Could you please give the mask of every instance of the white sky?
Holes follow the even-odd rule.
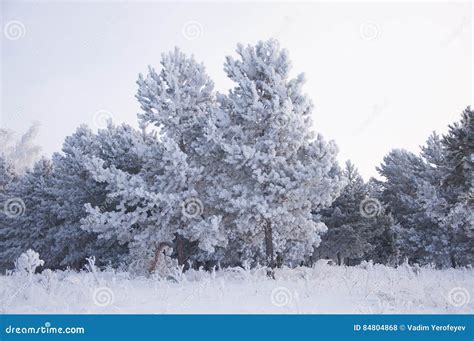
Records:
[[[1,37],[1,99],[0,126],[24,132],[34,120],[41,122],[41,132],[38,140],[46,155],[60,150],[64,137],[71,134],[81,122],[93,126],[94,115],[99,109],[111,112],[116,122],[126,122],[136,126],[136,113],[140,111],[135,96],[137,73],[146,71],[149,64],[159,68],[160,54],[178,46],[204,63],[221,93],[231,86],[222,69],[225,55],[233,54],[237,42],[252,43],[272,37],[279,39],[282,46],[289,50],[294,73],[305,72],[308,81],[305,88],[315,104],[313,129],[338,143],[341,163],[350,157],[365,178],[376,175],[375,168],[391,148],[404,148],[416,152],[432,131],[445,132],[448,124],[459,119],[461,111],[473,102],[472,67],[472,2],[401,3],[353,2],[280,3],[264,2],[207,3],[121,2],[53,2],[49,1],[23,2],[1,1],[1,19],[2,32],[12,20],[21,22],[26,30],[20,39],[10,40],[4,31]],[[182,27],[190,20],[197,21],[203,29],[195,40],[186,39]]]

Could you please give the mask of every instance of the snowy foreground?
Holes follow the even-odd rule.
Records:
[[[396,269],[380,265],[367,264],[356,267],[332,266],[321,261],[312,268],[277,269],[275,281],[265,277],[265,269],[247,270],[236,268],[214,272],[192,271],[177,275],[175,279],[162,280],[142,277],[133,278],[127,273],[110,271],[56,272],[46,271],[41,274],[31,275],[16,273],[6,276],[0,276],[0,301],[2,313],[197,313],[281,313],[285,314],[312,313],[474,313],[473,291],[474,285],[474,269],[462,269],[435,270],[430,268],[415,268],[404,265]]]

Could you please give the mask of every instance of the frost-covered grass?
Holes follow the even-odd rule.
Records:
[[[474,285],[474,269],[454,269],[440,270],[402,266],[395,269],[387,266],[366,264],[358,267],[332,266],[321,261],[312,268],[278,269],[273,280],[265,276],[265,269],[246,270],[238,268],[209,272],[191,270],[177,275],[175,280],[166,280],[150,277],[133,277],[127,273],[110,270],[101,272],[93,271],[74,272],[70,271],[45,271],[41,274],[14,273],[6,276],[0,276],[0,301],[2,313],[218,313],[292,313],[445,313],[474,313],[473,291]]]

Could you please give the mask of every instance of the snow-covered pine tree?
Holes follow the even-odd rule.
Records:
[[[370,179],[369,183],[365,183],[355,167],[351,162],[347,160],[343,175],[347,181],[347,185],[339,196],[330,207],[322,210],[317,214],[317,218],[322,220],[328,227],[327,233],[323,235],[321,244],[315,252],[314,258],[332,258],[339,264],[354,265],[364,260],[378,263],[396,265],[398,256],[393,229],[395,224],[393,218],[385,212],[385,209],[379,200],[380,191],[374,179]]]
[[[57,217],[58,223],[54,228],[54,234],[56,242],[52,247],[58,256],[61,266],[70,266],[76,268],[83,265],[86,257],[95,256],[99,264],[106,264],[110,262],[115,265],[121,262],[122,256],[128,252],[126,245],[119,245],[117,239],[105,239],[97,238],[97,234],[81,229],[81,219],[87,215],[85,205],[89,204],[103,211],[115,209],[116,202],[108,196],[106,185],[95,180],[92,173],[88,169],[89,162],[94,158],[101,158],[108,167],[113,166],[119,169],[135,173],[140,169],[142,163],[135,153],[136,146],[141,143],[142,137],[140,132],[125,124],[117,126],[110,124],[104,129],[100,129],[96,134],[85,126],[79,127],[75,133],[65,139],[61,153],[53,154],[54,172],[54,179],[51,190],[57,197],[51,205],[52,210]]]
[[[29,170],[15,182],[15,186],[8,187],[8,197],[3,204],[2,227],[2,235],[0,241],[0,258],[4,264],[5,268],[13,268],[15,260],[24,252],[29,249],[32,248],[45,255],[48,260],[55,256],[50,252],[50,247],[53,240],[48,237],[47,232],[51,227],[55,225],[55,220],[51,213],[50,201],[51,195],[48,189],[52,179],[52,165],[50,161],[45,159],[41,159]],[[50,261],[47,265],[53,265]]]
[[[0,256],[0,272],[4,272],[5,269],[12,268],[11,259],[5,256],[7,245],[7,236],[12,233],[14,220],[9,219],[10,217],[5,214],[5,206],[12,198],[11,196],[12,190],[16,188],[16,182],[19,178],[15,173],[13,165],[11,161],[7,159],[0,153]]]
[[[213,82],[206,73],[204,66],[176,49],[172,52],[162,55],[161,68],[159,73],[150,67],[145,79],[141,74],[138,81],[139,88],[137,97],[144,112],[138,115],[142,126],[151,124],[159,128],[163,138],[169,140],[168,144],[175,143],[185,158],[187,166],[191,172],[180,186],[186,195],[182,197],[183,212],[177,222],[175,243],[176,253],[179,264],[184,264],[187,260],[208,259],[206,255],[215,250],[214,246],[226,246],[226,241],[222,226],[220,222],[222,218],[216,210],[208,193],[209,189],[219,185],[214,176],[218,167],[219,161],[214,141],[219,120]]]
[[[433,219],[440,222],[445,214],[446,202],[442,188],[443,176],[443,169],[446,163],[446,159],[440,136],[434,131],[428,138],[425,145],[421,147],[420,157],[425,163],[425,170],[420,175],[419,183],[417,192],[418,200],[424,209],[426,214]]]
[[[222,153],[222,173],[216,176],[220,185],[215,188],[214,194],[217,207],[224,212],[228,236],[235,251],[242,261],[266,263],[271,269],[281,262],[292,265],[298,264],[311,254],[320,241],[319,235],[327,229],[323,223],[313,221],[311,213],[313,209],[329,206],[338,195],[343,185],[338,173],[336,160],[337,148],[333,142],[325,142],[321,135],[316,136],[312,131],[311,115],[312,103],[302,92],[303,74],[292,80],[289,75],[290,65],[287,51],[281,49],[275,39],[246,47],[238,45],[237,51],[239,59],[227,57],[225,67],[226,75],[237,84],[226,96],[220,96],[221,109],[227,114],[221,122],[217,143]]]
[[[426,185],[425,176],[427,167],[422,158],[414,154],[404,150],[394,150],[384,157],[384,162],[377,169],[381,176],[385,178],[380,184],[382,188],[381,199],[388,211],[394,218],[397,224],[395,232],[399,251],[402,258],[408,258],[409,262],[424,264],[429,263],[432,246],[440,236],[438,232],[439,228],[434,218],[429,215],[420,199],[420,190]]]
[[[324,209],[319,212],[320,219],[326,224],[328,230],[322,237],[322,241],[315,253],[316,258],[332,258],[339,264],[352,264],[363,258],[373,247],[369,242],[372,231],[372,220],[368,219],[359,213],[360,204],[367,196],[368,190],[362,178],[359,174],[355,166],[348,160],[342,174],[347,180],[347,184],[339,197],[332,203],[331,207]]]
[[[474,111],[468,106],[463,112],[461,116],[461,120],[449,126],[449,130],[447,134],[443,136],[442,143],[445,154],[444,164],[440,170],[442,174],[442,181],[441,188],[444,195],[444,199],[447,204],[447,213],[442,221],[445,228],[451,230],[452,237],[450,241],[451,251],[450,253],[452,266],[465,265],[474,264]]]
[[[87,166],[90,160],[95,157],[100,157],[106,164],[133,173],[141,168],[141,160],[137,159],[133,151],[141,137],[141,133],[126,125],[118,126],[109,125],[106,129],[101,130],[96,134],[83,125],[72,135],[67,137],[63,145],[62,152],[54,154],[52,161],[42,160],[36,163],[33,169],[19,179],[8,195],[17,201],[15,208],[20,209],[23,203],[23,212],[8,221],[9,232],[3,241],[10,246],[3,248],[12,254],[3,258],[13,265],[12,261],[22,252],[32,248],[39,252],[45,261],[45,266],[52,269],[69,267],[80,268],[84,263],[86,257],[95,256],[100,264],[106,264],[110,262],[115,265],[119,264],[121,256],[128,252],[126,245],[119,245],[116,239],[98,239],[96,233],[86,232],[80,228],[80,220],[86,216],[85,204],[97,205],[102,210],[113,210],[116,203],[108,197],[106,185],[95,181]]]
[[[472,228],[474,224],[473,209],[473,137],[472,112],[469,107],[463,112],[461,121],[450,126],[448,134],[441,138],[434,132],[422,147],[420,157],[404,151],[393,151],[385,159],[379,171],[386,179],[382,184],[383,189],[381,198],[388,206],[399,225],[396,229],[398,245],[402,256],[413,262],[424,264],[430,263],[442,267],[472,264],[474,260],[473,246],[474,242]]]
[[[140,74],[137,83],[139,87],[136,96],[143,112],[138,115],[141,124],[146,126],[151,124],[160,129],[162,134],[176,143],[181,151],[186,154],[190,162],[197,163],[211,151],[208,141],[214,132],[216,117],[216,103],[214,91],[214,84],[207,74],[204,65],[197,62],[192,56],[188,57],[177,48],[172,52],[162,55],[160,73],[151,67],[146,77]]]
[[[449,126],[449,132],[443,137],[442,144],[445,152],[446,163],[450,167],[443,181],[444,185],[451,186],[458,189],[457,197],[464,196],[473,191],[474,175],[474,161],[473,157],[474,151],[474,111],[468,106],[463,112],[461,116],[461,120]]]
[[[40,147],[35,144],[35,139],[39,131],[39,123],[35,122],[19,139],[15,140],[15,133],[9,129],[0,128],[0,154],[3,154],[3,158],[9,159],[17,173],[22,174],[28,169],[33,166],[34,162],[38,159],[41,149]]]
[[[106,239],[117,239],[120,243],[128,244],[131,256],[126,262],[138,266],[138,270],[147,270],[155,255],[155,250],[160,248],[160,243],[172,243],[179,228],[178,220],[180,219],[181,203],[186,194],[184,187],[187,177],[192,175],[192,171],[186,163],[186,157],[172,141],[168,140],[159,141],[151,137],[137,148],[138,155],[143,158],[144,163],[140,172],[135,174],[118,169],[113,166],[107,167],[102,159],[96,158],[89,165],[89,170],[93,173],[96,180],[104,184],[110,193],[108,197],[118,203],[114,210],[102,211],[100,207],[86,206],[89,214],[82,222],[82,226],[87,230],[99,233],[100,237]]]
[[[400,253],[397,245],[396,232],[399,228],[392,215],[388,211],[387,207],[382,204],[382,189],[379,182],[375,178],[371,178],[366,184],[367,192],[367,197],[363,203],[371,203],[375,205],[370,216],[364,215],[370,225],[370,231],[368,241],[372,247],[365,255],[365,260],[387,265],[394,266],[400,264]],[[363,206],[358,207],[360,214]]]
[[[454,229],[444,223],[445,217],[449,211],[446,199],[446,194],[442,186],[443,178],[443,172],[446,162],[446,154],[442,145],[440,136],[434,131],[428,138],[425,145],[421,147],[421,157],[425,163],[425,171],[420,174],[419,183],[417,191],[417,200],[424,212],[433,221],[430,231],[432,231],[431,238],[427,247],[429,251],[424,258],[423,263],[431,263],[441,267],[447,267],[452,265],[452,242]],[[419,229],[420,238],[427,233]]]
[[[177,50],[171,53],[162,55],[162,70],[158,73],[150,67],[147,77],[140,76],[138,82],[139,88],[137,96],[143,110],[139,117],[142,128],[153,124],[159,131],[159,137],[156,133],[144,134],[146,138],[136,151],[145,162],[138,174],[131,174],[103,164],[100,159],[90,166],[98,180],[103,181],[112,194],[119,202],[118,209],[111,212],[101,212],[96,208],[89,207],[90,216],[82,222],[85,228],[99,233],[106,238],[113,236],[124,242],[128,242],[134,259],[149,262],[156,258],[155,254],[161,245],[174,243],[179,264],[184,264],[197,252],[212,254],[217,246],[224,247],[226,242],[219,216],[215,215],[206,195],[206,188],[216,185],[211,173],[214,166],[212,136],[215,132],[215,101],[212,82],[206,74],[203,66]],[[142,270],[149,267],[141,265]]]
[[[1,154],[0,155],[0,202],[4,202],[4,197],[12,183],[17,179],[17,175],[15,174],[14,167],[11,161],[7,159]]]

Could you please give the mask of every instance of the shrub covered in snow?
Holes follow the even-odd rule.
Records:
[[[15,263],[15,271],[19,273],[34,274],[36,269],[41,266],[44,265],[44,261],[40,259],[39,254],[33,250],[29,249],[24,253],[22,253]]]

